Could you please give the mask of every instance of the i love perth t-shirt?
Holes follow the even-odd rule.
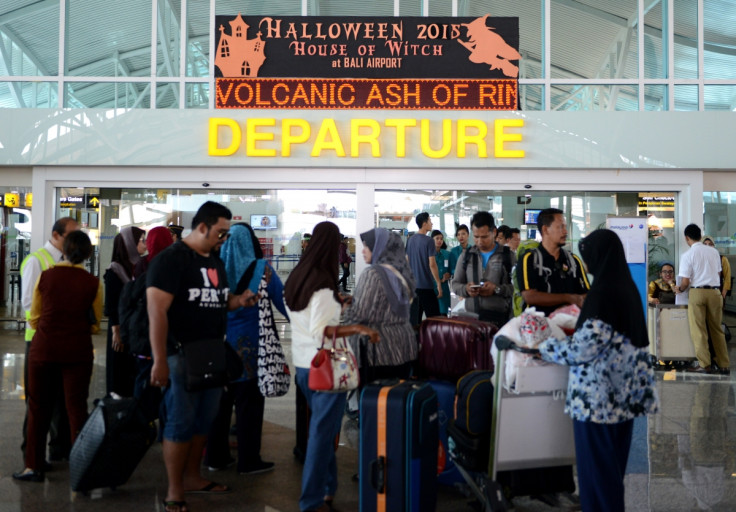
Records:
[[[177,242],[162,252],[153,259],[147,272],[147,287],[155,287],[172,294],[174,298],[168,313],[170,347],[175,340],[182,344],[190,341],[213,338],[223,339],[225,333],[227,305],[227,299],[229,291],[224,265],[218,257],[212,254],[208,257],[201,256],[182,242]]]

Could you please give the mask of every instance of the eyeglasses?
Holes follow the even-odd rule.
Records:
[[[229,231],[222,231],[217,234],[218,240],[226,239],[229,235]]]
[[[674,271],[670,270],[662,270],[661,273],[664,274],[674,274]]]

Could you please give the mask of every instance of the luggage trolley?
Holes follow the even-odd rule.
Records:
[[[499,471],[570,465],[575,464],[575,454],[572,421],[564,412],[564,394],[567,388],[568,367],[559,365],[518,367],[515,387],[513,393],[503,387],[505,376],[505,350],[514,350],[533,354],[537,350],[520,347],[502,335],[495,339],[498,350],[494,378],[494,399],[491,425],[488,473],[473,472],[455,460],[457,466],[476,498],[480,501],[483,512],[507,511],[511,506],[505,499],[500,484],[495,480]]]
[[[688,305],[659,304],[648,306],[648,327],[650,342],[650,352],[657,361],[661,361],[672,365],[676,368],[696,359],[695,355],[694,346],[691,339],[688,318]]]

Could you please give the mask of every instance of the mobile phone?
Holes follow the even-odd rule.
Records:
[[[484,282],[479,283],[481,284],[471,285],[470,288],[479,288],[483,287],[484,283]]]

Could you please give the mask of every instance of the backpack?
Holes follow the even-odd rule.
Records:
[[[517,264],[513,270],[511,278],[513,286],[513,295],[512,300],[513,316],[518,316],[524,311],[524,303],[518,283],[517,272],[519,267],[518,263],[522,261],[525,254],[531,250],[535,250],[539,246],[539,242],[535,240],[526,240],[521,242],[517,250]]]
[[[136,279],[126,283],[123,288],[119,303],[120,336],[123,343],[128,346],[130,352],[137,355],[148,356],[152,355],[149,339],[149,323],[147,310],[146,289],[146,278],[144,273]]]
[[[537,269],[540,276],[547,270],[547,275],[549,275],[550,270],[542,266],[542,255],[539,249],[539,242],[530,240],[521,243],[517,250],[518,258],[517,263],[523,263],[523,258],[528,252],[533,251],[532,257],[535,259],[534,266]],[[526,306],[521,295],[516,274],[519,264],[516,265],[512,279],[514,287],[514,293],[512,303],[514,310],[514,316],[518,316],[522,313]],[[573,278],[577,277],[578,269],[577,261],[570,252],[562,247],[561,252],[566,259]]]
[[[454,460],[468,470],[483,472],[487,471],[490,447],[494,392],[491,380],[494,371],[486,370],[476,370],[468,373],[459,379],[456,386],[456,402],[455,419],[451,421],[447,427],[449,451]]]

